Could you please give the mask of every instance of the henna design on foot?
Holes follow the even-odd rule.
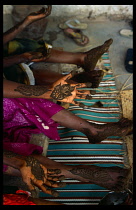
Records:
[[[86,55],[84,59],[84,63],[83,66],[82,66],[85,71],[90,71],[94,70],[94,69],[96,65],[96,64],[101,56],[106,52],[107,52],[109,48],[113,41],[113,39],[108,39],[110,40],[104,41],[106,42],[102,45],[92,49],[89,51],[84,53],[86,54]]]
[[[126,118],[122,118],[122,119],[115,123],[108,124],[102,125],[93,124],[89,122],[88,123],[92,126],[93,126],[94,129],[96,133],[95,136],[92,132],[91,129],[87,128],[83,128],[83,131],[82,131],[88,138],[90,143],[98,143],[110,136],[114,135],[118,136],[122,136],[127,135],[131,130],[132,132],[132,125],[133,125],[131,120],[129,120]]]
[[[118,191],[124,190],[127,187],[129,179],[130,171],[130,169],[125,169],[118,167],[108,167],[90,166],[79,166],[81,167],[73,168],[70,170],[70,172],[78,177],[77,179],[81,179],[79,177],[82,177],[81,180],[87,181],[89,181],[93,183],[111,190]]]
[[[102,182],[106,182],[110,180],[113,180],[109,174],[105,171],[101,169],[97,170],[90,170],[90,168],[86,168],[80,167],[82,168],[74,168],[71,170],[70,171],[72,174],[81,176],[82,177],[86,179],[91,179],[91,181],[98,181],[100,178]]]

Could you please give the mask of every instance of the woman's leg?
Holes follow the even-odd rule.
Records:
[[[121,136],[126,135],[131,129],[132,131],[132,121],[129,120],[125,118],[123,118],[118,122],[105,124],[103,125],[99,125],[92,123],[89,122],[79,117],[65,109],[64,109],[52,116],[52,119],[56,122],[65,127],[77,130],[83,133],[87,136],[90,143],[97,143],[103,140],[109,136],[115,135],[115,132],[117,136]]]
[[[86,52],[81,52],[75,53],[71,52],[61,51],[53,49],[51,49],[51,53],[49,57],[45,61],[43,58],[43,62],[52,63],[61,63],[74,64],[80,66],[82,66],[85,71],[79,75],[80,74],[75,75],[70,79],[73,80],[73,81],[82,83],[89,82],[93,83],[92,87],[98,87],[100,82],[102,79],[103,75],[103,71],[94,71],[94,69],[96,65],[97,62],[102,55],[102,54],[106,52],[110,46],[113,40],[111,39],[109,39],[102,45],[92,49]],[[34,70],[35,69],[32,70],[36,79],[37,83],[42,85],[52,83],[61,78],[62,76],[61,74],[47,70]]]
[[[99,59],[104,53],[108,51],[109,48],[113,41],[112,39],[109,39],[102,45],[92,49],[86,52],[80,52],[76,53],[63,51],[59,51],[54,49],[51,49],[51,53],[50,57],[46,59],[46,62],[53,63],[60,63],[75,64],[83,67],[85,71],[90,71],[94,70],[95,66]]]
[[[47,157],[45,157],[41,155],[34,155],[34,157],[40,161],[44,166],[50,169],[59,169],[61,170],[61,174],[58,175],[63,175],[66,177],[64,178],[69,178],[74,179],[85,182],[90,182],[106,188],[111,190],[120,191],[126,188],[127,183],[128,185],[128,180],[130,172],[130,169],[125,169],[118,167],[100,167],[93,165],[86,166],[82,165],[78,165],[72,166],[63,164],[52,160]]]

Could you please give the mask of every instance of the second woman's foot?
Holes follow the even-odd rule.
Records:
[[[82,68],[86,71],[90,71],[94,70],[95,67],[98,61],[103,54],[108,51],[109,48],[113,41],[113,39],[108,39],[110,40],[104,41],[106,42],[102,45],[92,49],[88,51],[83,54],[83,63]]]
[[[73,81],[80,83],[92,83],[91,89],[92,88],[97,88],[102,80],[103,78],[104,72],[101,70],[94,70],[87,72],[83,72],[73,75],[74,76],[70,79]]]

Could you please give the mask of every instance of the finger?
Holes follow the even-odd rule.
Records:
[[[75,99],[88,99],[88,95],[80,94],[78,95],[76,95]]]
[[[37,10],[37,14],[41,14],[45,12],[45,8],[43,6],[38,12]]]
[[[49,175],[54,174],[60,174],[61,172],[61,170],[59,169],[47,169],[47,174],[51,174]]]
[[[30,190],[31,196],[33,198],[37,198],[38,194],[37,196],[37,190],[35,188],[34,190]]]
[[[81,104],[78,102],[73,100],[71,103],[72,104],[76,106],[79,106]]]
[[[40,163],[40,167],[43,169],[44,173],[44,178],[43,176],[44,179],[44,183],[46,181],[47,177],[47,168],[41,164]]]
[[[71,77],[72,79],[72,74],[70,72],[69,74],[61,78],[63,79],[63,80],[67,82],[67,79],[68,81]]]
[[[66,183],[64,182],[59,182],[49,181],[47,180],[45,184],[50,187],[58,188],[56,187],[62,187],[66,186]]]
[[[77,94],[81,94],[90,95],[90,90],[80,90],[76,89],[77,93]]]
[[[36,186],[45,193],[52,195],[55,197],[57,197],[59,195],[58,192],[57,192],[53,190],[48,188],[44,183],[46,183],[47,179],[43,184],[43,181],[41,180],[33,179],[32,181],[34,184]],[[31,192],[35,193],[35,189],[34,186],[32,190],[31,188]]]
[[[55,197],[58,197],[59,195],[60,194],[56,191],[48,188],[47,186],[43,185],[39,187],[43,192],[51,195]]]
[[[40,52],[31,52],[31,55],[34,57],[31,59],[38,59],[43,58],[43,54]]]
[[[59,176],[48,176],[47,179],[53,181],[61,181],[65,179],[65,176],[63,175]]]
[[[44,14],[46,15],[46,17],[50,15],[51,14],[52,6],[53,5],[46,5],[48,6]]]
[[[72,104],[78,106],[82,108],[86,108],[89,107],[84,104],[80,102],[74,101],[73,100]]]
[[[50,14],[52,9],[52,5],[47,5],[48,7],[48,13]]]
[[[76,84],[76,87],[79,88],[88,87],[88,88],[92,86],[92,83],[90,82],[86,82],[88,83],[80,83]]]
[[[32,182],[33,182],[30,178],[29,182],[26,182],[27,185],[31,193],[33,192],[34,195],[35,192],[35,187]]]

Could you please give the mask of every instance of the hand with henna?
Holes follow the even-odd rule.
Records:
[[[41,7],[43,8],[36,12],[33,12],[26,17],[26,20],[28,24],[30,24],[36,21],[44,18],[50,15],[51,14],[52,6],[53,5],[47,5],[47,8]]]
[[[32,194],[32,197],[35,197],[35,192],[36,194],[35,187],[36,186],[45,193],[52,195],[55,197],[59,196],[58,192],[55,191],[49,188],[50,187],[64,187],[66,183],[56,182],[62,180],[66,177],[62,176],[58,176],[59,172],[60,173],[62,172],[58,169],[48,169],[39,162],[38,160],[31,156],[27,156],[25,159],[24,164],[20,167],[20,171],[22,176],[23,181],[26,183],[29,189]]]
[[[63,180],[65,177],[63,175],[59,176],[59,175],[61,172],[61,170],[59,169],[48,169],[44,166],[35,158],[31,155],[27,156],[25,156],[15,153],[11,151],[4,150],[3,153],[3,163],[5,164],[10,168],[16,169],[18,175],[21,176],[24,182],[25,183],[32,194],[32,197],[36,197],[36,193],[35,186],[36,186],[45,193],[52,195],[56,197],[59,195],[58,192],[55,191],[49,188],[49,187],[53,188],[60,187],[64,187],[65,185],[65,183],[61,182],[56,182]],[[10,169],[9,170],[9,172],[7,168],[6,174],[10,174]]]
[[[50,94],[51,98],[52,98],[58,101],[69,103],[76,105],[79,104],[73,99],[78,99],[85,98],[83,99],[89,99],[89,97],[87,98],[87,97],[90,92],[88,91],[79,90],[76,88],[81,88],[91,86],[91,84],[85,83],[79,83],[69,80],[72,78],[72,74],[71,73],[65,76],[64,76],[60,79],[55,82],[54,82],[51,95]]]
[[[22,21],[18,23],[18,24],[11,28],[3,34],[3,43],[4,45],[9,42],[9,41],[14,39],[20,32],[21,34],[21,31],[25,29],[27,26],[36,21],[46,17],[49,15],[50,15],[52,7],[51,5],[48,5],[47,9],[43,8],[40,10],[36,12],[34,12],[30,14]]]
[[[46,51],[45,53],[44,49],[39,49],[39,51],[35,52],[34,51],[30,52],[26,52],[21,55],[25,58],[26,58],[26,62],[31,62],[29,61],[35,62],[39,62],[44,60],[44,61],[51,55],[47,54],[46,56]]]

